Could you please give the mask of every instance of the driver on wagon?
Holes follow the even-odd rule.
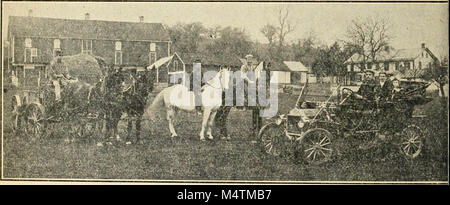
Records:
[[[50,66],[49,75],[53,84],[55,88],[55,95],[56,101],[60,101],[61,99],[61,93],[60,95],[61,90],[61,86],[63,86],[67,84],[70,80],[73,80],[69,73],[68,67],[62,62],[62,58],[61,53],[58,53],[56,58],[56,62],[52,65]]]
[[[356,93],[355,95],[357,99],[364,99],[372,101],[375,97],[375,89],[377,86],[377,84],[374,78],[374,71],[370,69],[368,69],[364,71],[364,79],[359,89]]]

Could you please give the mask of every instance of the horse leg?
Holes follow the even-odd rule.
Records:
[[[214,137],[212,135],[212,126],[214,125],[214,121],[217,111],[213,111],[215,112],[211,112],[211,113],[208,120],[208,124],[207,135],[210,140],[214,139]]]
[[[261,117],[259,115],[259,109],[255,109],[255,107],[252,111],[252,123],[253,133],[253,137],[257,137],[258,134],[261,127]]]
[[[126,144],[131,144],[131,135],[133,124],[133,117],[129,116],[128,118],[127,133]]]
[[[177,137],[177,134],[174,128],[173,121],[174,114],[174,110],[170,107],[168,107],[167,112],[167,118],[169,125],[169,129],[171,134],[171,138],[176,137]]]
[[[139,115],[136,119],[135,125],[136,127],[136,143],[140,142],[140,137],[141,125],[142,115]]]
[[[211,113],[211,109],[207,108],[205,108],[203,114],[203,118],[202,125],[200,133],[200,140],[204,141],[205,139],[204,134],[208,124],[209,118]]]

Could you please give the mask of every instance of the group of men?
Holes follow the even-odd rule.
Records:
[[[375,71],[369,69],[364,71],[364,78],[363,82],[358,90],[355,95],[356,98],[366,100],[369,104],[373,104],[373,102],[378,102],[391,101],[395,96],[395,95],[401,91],[399,80],[400,80],[398,76],[393,76],[389,79],[386,72],[380,72],[378,75],[378,81],[375,80]]]

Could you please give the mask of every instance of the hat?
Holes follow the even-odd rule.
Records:
[[[251,58],[253,58],[253,55],[249,54],[245,56],[246,59]]]
[[[387,73],[384,71],[382,71],[378,73],[378,77],[379,76],[382,74],[386,75],[387,77]]]
[[[368,73],[369,72],[373,74],[375,74],[375,71],[371,69],[367,69],[363,71],[365,72],[363,73]]]

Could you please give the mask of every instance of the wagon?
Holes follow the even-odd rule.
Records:
[[[53,123],[64,122],[68,122],[68,119],[77,119],[80,123],[72,123],[77,126],[68,125],[68,128],[73,128],[80,136],[92,131],[94,122],[98,121],[97,116],[93,113],[88,113],[82,116],[73,116],[70,108],[61,103],[56,102],[55,95],[55,89],[52,82],[48,79],[38,77],[38,85],[31,86],[11,85],[8,90],[9,94],[9,106],[11,114],[11,126],[13,131],[23,133],[34,138],[47,133],[48,127]],[[81,81],[86,83],[93,84],[100,81],[105,71],[103,60],[101,58],[84,54],[62,57],[62,61],[68,68],[71,75]],[[88,99],[79,99],[83,101]]]
[[[423,148],[425,136],[420,127],[411,122],[413,106],[428,103],[431,99],[424,96],[424,91],[429,84],[423,83],[409,83],[404,89],[404,97],[386,102],[369,102],[362,100],[355,100],[352,89],[344,88],[333,94],[324,102],[313,103],[309,102],[299,103],[304,87],[294,108],[289,113],[278,116],[270,123],[262,127],[259,133],[260,146],[263,152],[275,156],[289,156],[296,161],[312,164],[320,164],[331,160],[339,148],[336,144],[343,141],[347,144],[355,144],[358,149],[367,150],[362,144],[368,144],[377,138],[381,138],[385,143],[378,143],[394,145],[399,152],[408,159],[413,159],[419,156]],[[386,117],[390,117],[402,114],[403,118],[396,118],[396,123],[386,125]],[[392,114],[387,116],[388,111]],[[330,100],[335,97],[335,101]],[[370,104],[372,106],[364,106]]]

